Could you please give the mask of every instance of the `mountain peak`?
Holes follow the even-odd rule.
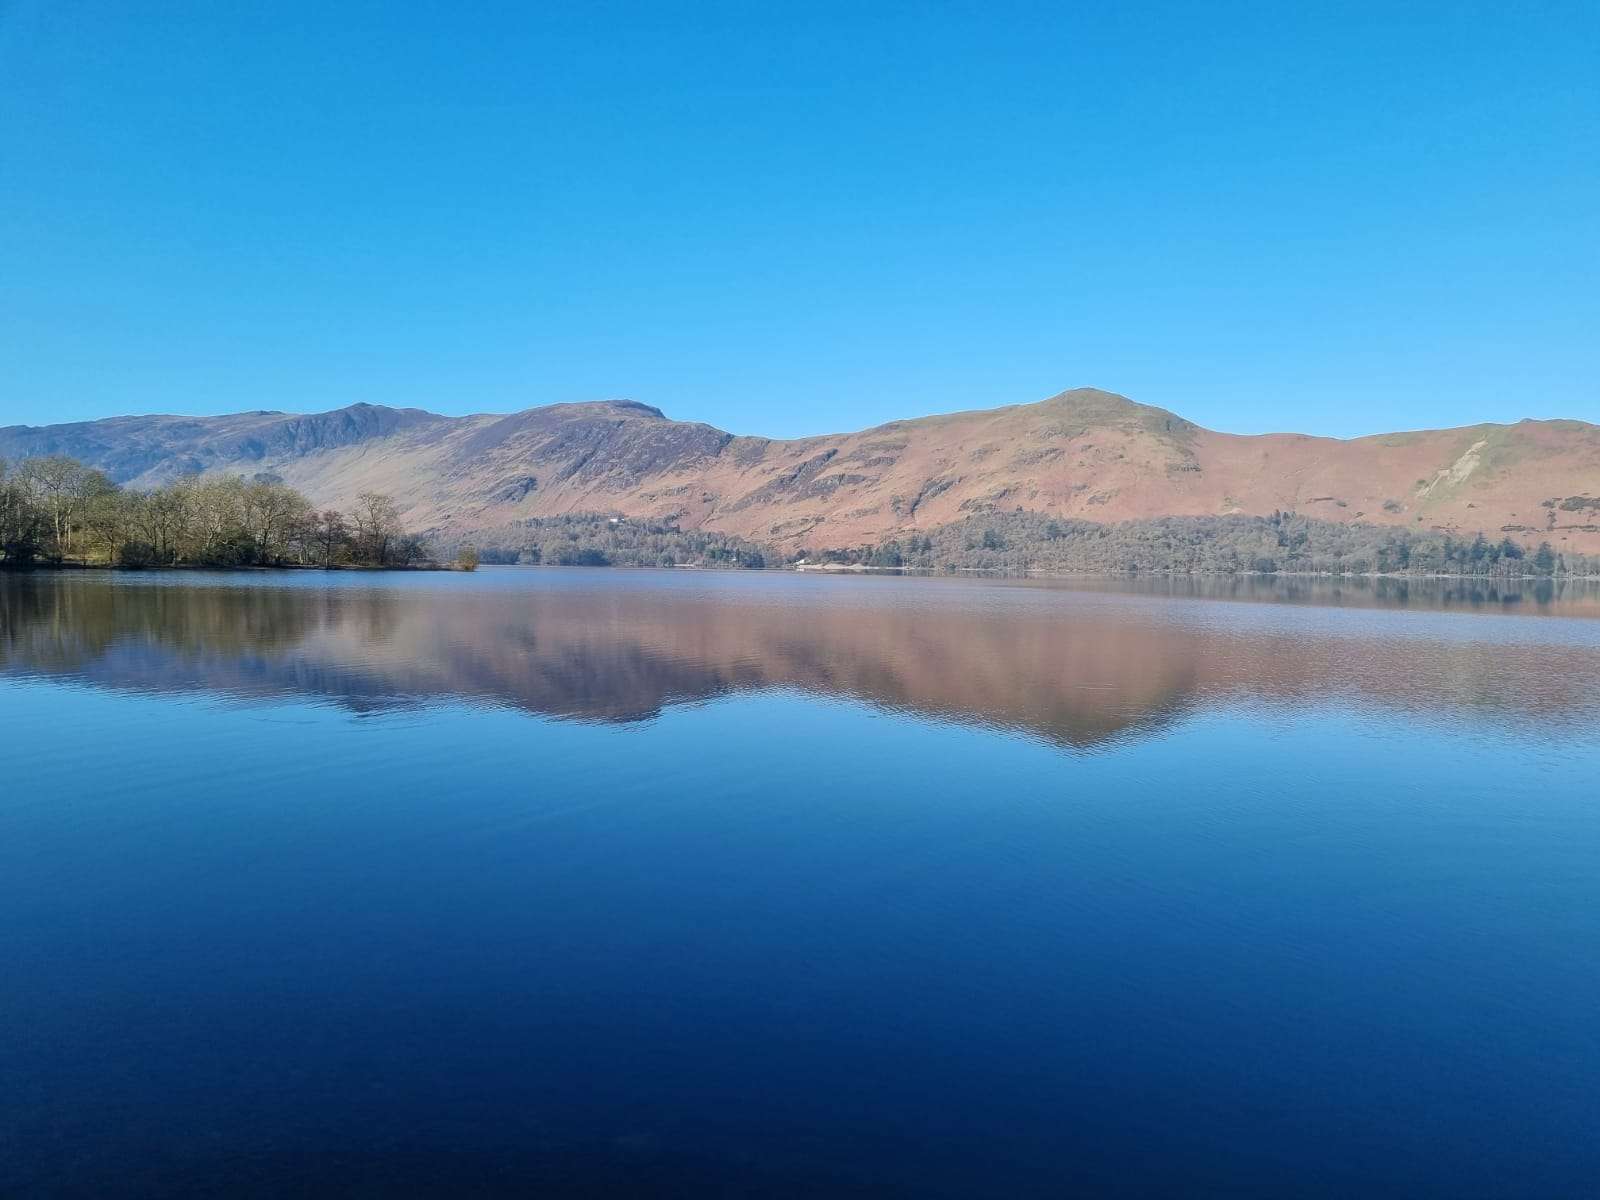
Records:
[[[668,420],[661,409],[631,399],[617,398],[582,401],[566,401],[529,407],[509,414],[483,413],[477,415],[488,419],[522,419],[540,417],[572,417],[616,415],[657,420]]]
[[[617,399],[606,402],[616,409],[648,416],[659,419],[666,419],[662,409],[629,399]]]

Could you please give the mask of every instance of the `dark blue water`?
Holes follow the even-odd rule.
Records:
[[[464,576],[198,576],[0,579],[0,914],[0,1194],[7,1197],[392,1196],[1579,1196],[1600,1173],[1600,624],[1580,602],[1407,600],[1309,594],[1288,605],[944,581],[507,570]]]

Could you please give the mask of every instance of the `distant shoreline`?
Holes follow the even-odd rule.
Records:
[[[282,564],[209,564],[186,563],[146,565],[70,562],[35,562],[23,564],[0,563],[0,573],[25,574],[35,572],[110,572],[131,574],[209,572],[274,574],[279,573],[322,572],[392,573],[425,572],[467,573],[468,569],[454,564],[429,562],[425,563],[387,565],[339,563],[329,565],[288,563]]]
[[[1528,582],[1600,582],[1600,575],[1474,574],[1428,572],[1304,572],[1139,570],[1117,572],[1095,571],[1030,571],[1020,574],[996,568],[958,567],[948,571],[927,568],[883,567],[860,564],[829,564],[802,565],[771,569],[820,574],[874,574],[945,578],[974,575],[996,578],[1027,579],[1143,579],[1166,578],[1207,579],[1260,579],[1381,580],[1409,581],[1424,580],[1519,583]]]
[[[1305,580],[1363,582],[1458,582],[1483,584],[1600,583],[1600,575],[1475,574],[1390,572],[1378,573],[1141,570],[1137,571],[1047,571],[1009,572],[998,568],[960,567],[947,571],[926,568],[873,566],[862,564],[829,563],[755,567],[687,563],[664,566],[625,564],[485,563],[488,568],[637,571],[662,570],[697,571],[736,574],[774,574],[869,575],[932,578],[982,577],[995,579],[1074,580],[1202,579],[1207,580]],[[265,574],[315,572],[338,573],[470,573],[469,569],[453,563],[430,562],[403,565],[341,564],[210,565],[185,563],[142,566],[64,561],[0,565],[0,574],[26,574],[34,572],[194,573]]]

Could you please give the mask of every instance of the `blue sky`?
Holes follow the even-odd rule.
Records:
[[[1534,416],[1600,417],[1600,7],[1595,4],[786,4],[124,3],[0,0],[0,423],[40,423],[130,412],[313,411],[363,400],[462,413],[623,396],[739,432],[791,435],[854,428],[905,416],[1026,401],[1081,384],[1112,389],[1226,431],[1293,429],[1337,435]]]

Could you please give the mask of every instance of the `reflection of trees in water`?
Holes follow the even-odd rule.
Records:
[[[20,576],[0,581],[0,667],[44,672],[77,671],[116,656],[132,660],[143,652],[153,661],[164,656],[190,663],[282,654],[301,646],[314,630],[359,621],[368,637],[379,640],[393,628],[394,597],[380,591],[325,591],[243,586],[176,585],[172,586],[113,583],[100,576]]]
[[[1167,606],[1119,605],[1095,598],[974,608],[957,603],[841,603],[762,593],[654,588],[301,587],[128,584],[93,577],[0,581],[0,670],[74,676],[103,686],[321,698],[361,711],[439,699],[492,703],[563,717],[611,721],[647,719],[665,706],[753,688],[785,687],[868,702],[908,712],[1027,731],[1067,745],[1090,745],[1160,727],[1199,706],[1243,700],[1290,704],[1335,697],[1420,712],[1478,710],[1506,722],[1562,726],[1592,713],[1600,647],[1355,637],[1232,629],[1175,619]]]
[[[1355,607],[1416,608],[1432,611],[1460,609],[1515,612],[1529,609],[1558,612],[1570,609],[1593,612],[1600,603],[1600,583],[1591,580],[1549,579],[1489,579],[1389,576],[1336,578],[1282,575],[1138,576],[1099,581],[1079,580],[1076,586],[1093,588],[1098,583],[1107,590],[1189,598],[1327,604]]]

